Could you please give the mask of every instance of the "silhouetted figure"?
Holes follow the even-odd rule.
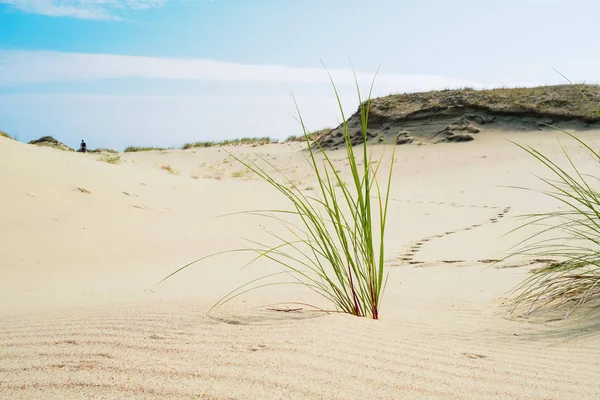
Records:
[[[84,153],[88,152],[87,151],[87,145],[84,140],[82,140],[80,146],[80,151]]]

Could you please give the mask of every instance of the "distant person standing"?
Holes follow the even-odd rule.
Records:
[[[86,153],[87,151],[87,145],[84,140],[81,141],[80,150],[81,152]]]

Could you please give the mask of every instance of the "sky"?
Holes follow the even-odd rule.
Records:
[[[303,132],[296,119],[296,104],[309,130],[336,126],[342,119],[325,66],[336,84],[347,118],[359,105],[351,68],[355,68],[363,97],[367,95],[374,75],[379,68],[373,91],[373,96],[468,86],[478,88],[528,86],[565,83],[557,70],[577,82],[597,83],[600,60],[597,51],[599,2],[592,0],[231,0],[0,0],[0,129],[27,141],[49,134],[74,148],[84,138],[90,148],[100,147],[122,149],[127,145],[177,147],[186,142],[264,136],[280,139]]]

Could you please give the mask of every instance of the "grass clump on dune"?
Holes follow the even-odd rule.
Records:
[[[160,166],[160,170],[161,169],[168,172],[169,174],[174,175],[178,175],[181,173],[176,169],[175,169],[171,166],[167,164],[165,165]]]
[[[131,146],[127,146],[124,151],[125,153],[134,152],[154,151],[162,151],[167,150],[166,148],[158,147],[145,147]]]
[[[600,299],[600,198],[598,174],[590,175],[581,171],[563,146],[563,153],[566,159],[566,167],[560,165],[533,147],[517,145],[546,166],[553,178],[540,178],[547,187],[542,193],[556,200],[564,209],[559,211],[526,215],[529,221],[517,229],[534,226],[538,228],[537,232],[525,239],[514,254],[534,256],[538,258],[552,259],[556,261],[534,271],[532,275],[515,288],[515,295],[510,307],[513,311],[523,305],[527,306],[527,314],[542,308],[565,309],[565,318],[583,304],[594,299]],[[594,167],[599,168],[600,154],[580,139],[568,132],[559,130],[578,145],[593,163]],[[600,113],[596,108],[596,113],[600,118]]]
[[[106,152],[101,152],[99,159],[99,161],[115,165],[120,163],[121,162],[121,158],[119,154],[118,153]]]
[[[194,142],[186,143],[182,146],[182,150],[186,150],[191,148],[204,147],[211,147],[215,145],[214,142],[210,142],[206,141],[208,142]]]
[[[249,251],[257,254],[251,263],[264,259],[273,260],[282,267],[282,271],[256,279],[234,290],[218,302],[215,306],[225,303],[248,291],[272,285],[289,283],[303,285],[331,302],[337,311],[363,317],[378,319],[382,295],[387,277],[384,262],[384,239],[393,160],[392,154],[386,187],[380,187],[377,176],[383,157],[373,164],[371,155],[365,140],[357,154],[352,146],[349,129],[346,124],[344,136],[351,177],[350,183],[345,184],[324,149],[310,146],[310,135],[299,115],[304,134],[304,139],[309,145],[306,159],[317,179],[316,194],[308,196],[301,189],[265,159],[260,160],[277,174],[271,174],[254,161],[244,161],[233,156],[241,164],[268,183],[286,199],[291,207],[285,210],[255,210],[247,213],[278,220],[289,234],[289,239],[273,233],[274,246],[248,239],[249,247],[232,251]],[[370,102],[370,93],[367,101],[363,103],[357,85],[362,124],[361,131],[366,139]],[[163,281],[193,264],[217,254],[213,254],[187,264],[166,277]],[[346,121],[339,97],[337,97],[343,121]],[[284,281],[270,279],[284,277]],[[278,182],[275,177],[283,179],[283,183]]]
[[[105,153],[118,154],[118,151],[114,150],[115,149],[101,148],[98,148],[94,149],[87,149],[87,152],[90,153]]]

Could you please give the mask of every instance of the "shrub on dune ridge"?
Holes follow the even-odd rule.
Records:
[[[245,213],[276,219],[281,222],[291,238],[287,239],[276,234],[271,234],[276,244],[272,246],[248,239],[249,247],[231,251],[249,251],[257,254],[251,263],[264,258],[274,261],[283,267],[283,271],[261,277],[235,289],[219,301],[213,308],[249,291],[277,284],[299,284],[311,289],[332,303],[339,312],[378,319],[381,299],[387,277],[384,266],[384,237],[394,155],[392,154],[388,180],[382,191],[376,176],[384,156],[373,163],[365,139],[359,153],[355,155],[347,124],[344,135],[351,178],[350,184],[345,184],[325,150],[318,145],[317,149],[310,145],[310,135],[299,115],[309,153],[306,159],[318,180],[315,197],[305,195],[294,183],[265,159],[260,160],[284,179],[284,183],[277,182],[272,175],[254,161],[244,161],[232,155],[237,161],[268,183],[290,202],[292,210],[256,210]],[[371,91],[366,102],[362,101],[357,84],[363,135],[366,139]],[[195,263],[221,253],[217,253],[196,260],[180,268],[164,278],[162,282]],[[333,84],[343,122],[346,120],[336,88]],[[283,276],[288,279],[284,282],[268,280],[276,276]],[[320,162],[316,150],[320,150],[322,158]],[[298,222],[294,223],[287,217],[295,217]]]
[[[553,178],[540,178],[549,188],[540,192],[555,199],[565,210],[527,215],[528,221],[517,229],[530,226],[540,227],[537,231],[519,244],[520,248],[512,255],[530,255],[539,258],[549,258],[558,260],[538,269],[514,289],[514,296],[510,306],[512,311],[523,305],[528,306],[526,314],[547,306],[565,310],[565,318],[578,307],[591,300],[600,298],[600,193],[598,189],[599,178],[583,173],[575,164],[566,149],[562,147],[568,166],[564,168],[533,147],[516,144],[522,149],[542,163],[552,173]],[[570,139],[574,140],[587,155],[594,161],[596,167],[600,161],[600,154],[583,141],[571,133],[558,129]],[[552,238],[543,239],[541,235],[551,234]],[[600,118],[600,112],[594,107],[596,113]]]
[[[17,140],[11,136],[7,133],[3,131],[0,130],[0,137],[2,137],[10,139]]]
[[[50,147],[56,149],[64,151],[75,151],[75,150],[51,136],[44,136],[36,140],[32,140],[27,143],[41,146]]]

